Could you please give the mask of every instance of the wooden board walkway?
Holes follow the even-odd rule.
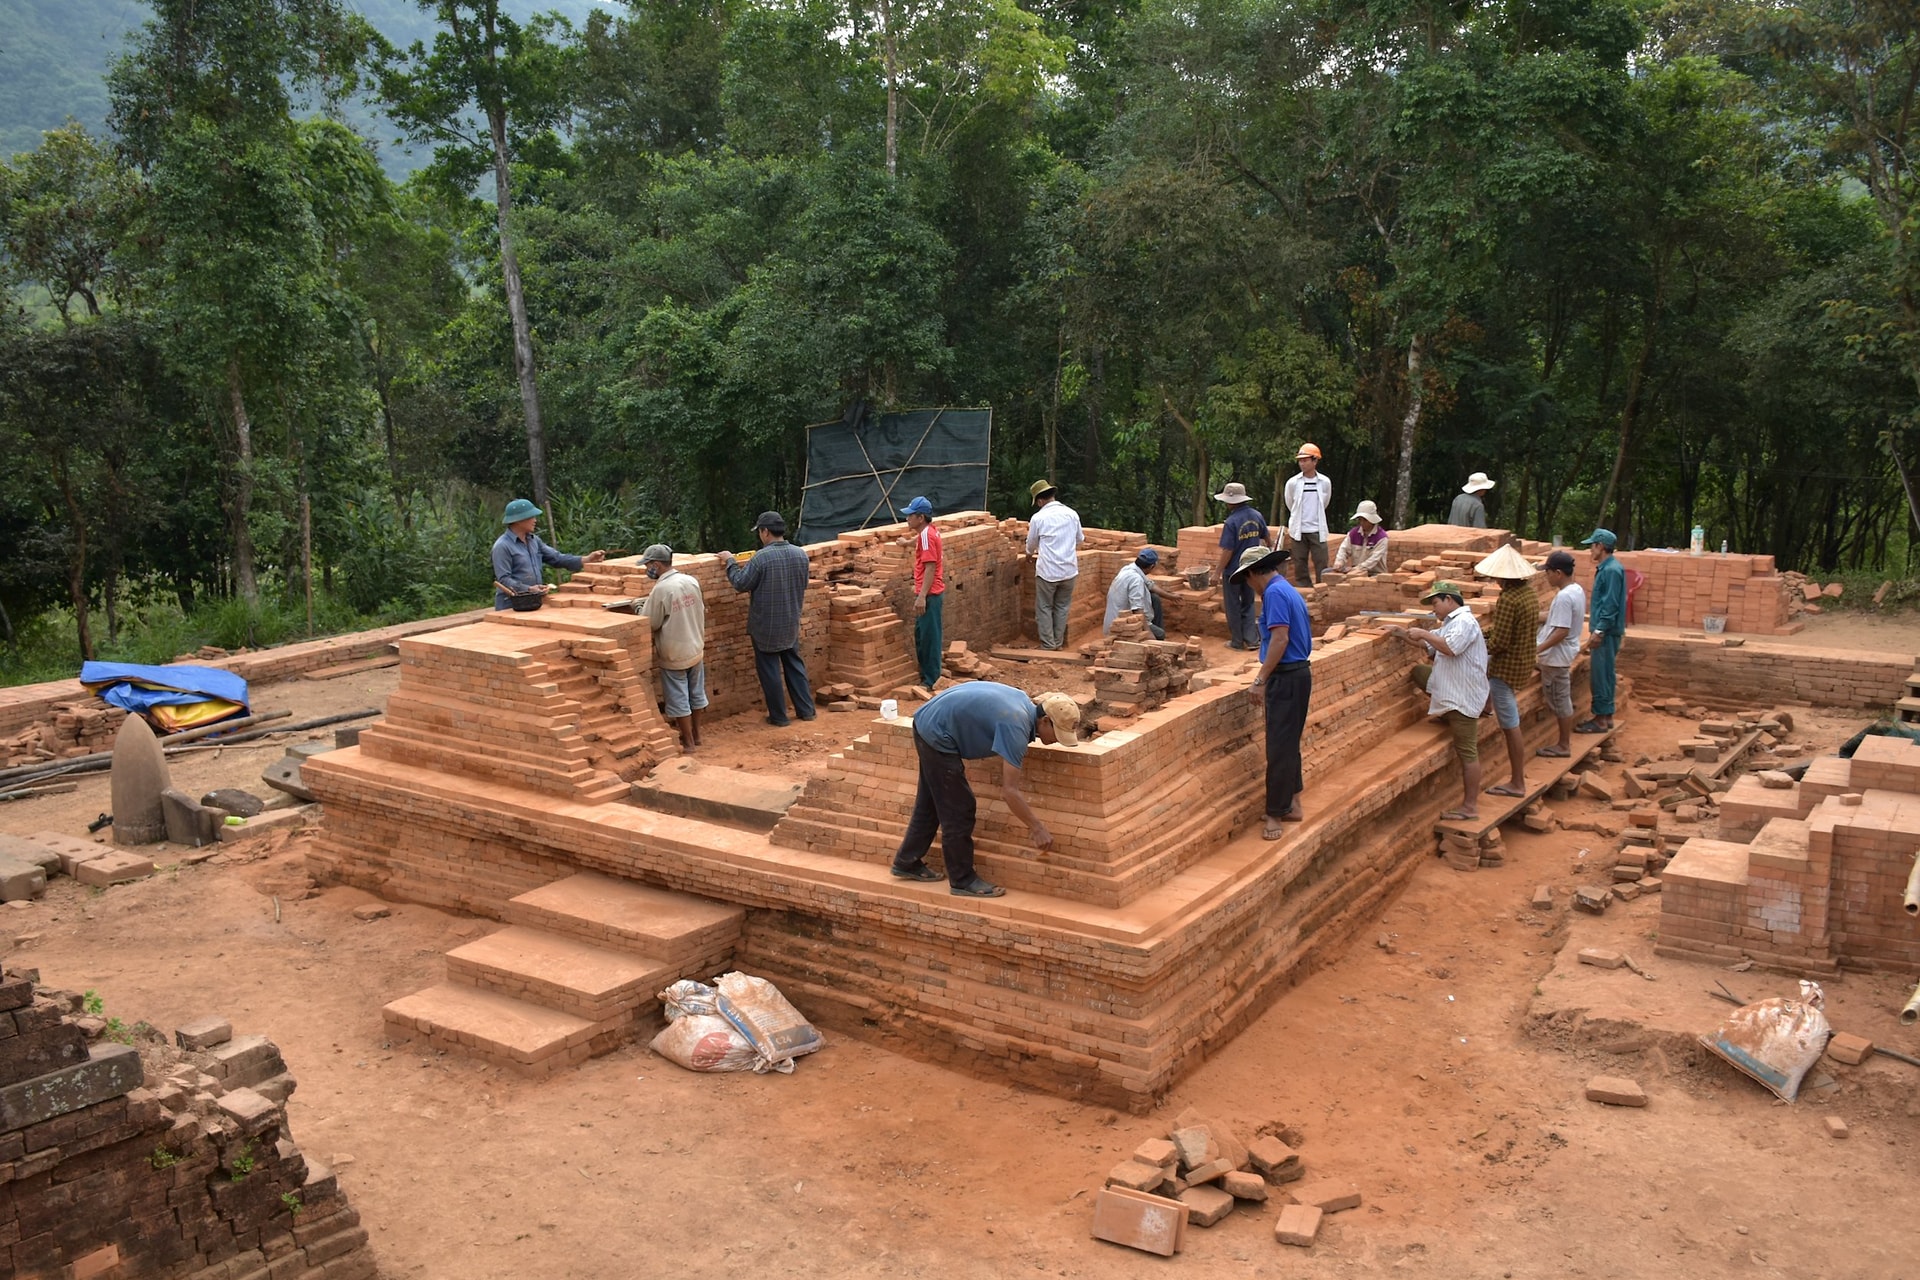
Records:
[[[1576,735],[1571,755],[1565,759],[1534,756],[1529,759],[1529,789],[1525,797],[1508,797],[1483,792],[1480,804],[1480,817],[1471,820],[1436,821],[1433,829],[1438,835],[1455,834],[1477,840],[1488,832],[1517,816],[1561,779],[1571,773],[1583,770],[1614,737],[1615,729],[1604,734],[1591,736]],[[1500,747],[1498,764],[1504,765],[1504,741],[1497,736],[1493,739]],[[1488,760],[1483,738],[1482,763]]]

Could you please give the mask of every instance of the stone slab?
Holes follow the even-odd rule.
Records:
[[[1213,1226],[1230,1214],[1237,1204],[1233,1196],[1220,1188],[1209,1185],[1192,1186],[1181,1192],[1178,1198],[1187,1208],[1190,1222],[1194,1225],[1205,1228]]]
[[[197,848],[214,843],[225,816],[223,812],[198,803],[185,793],[175,788],[169,788],[161,793],[162,809],[170,842]]]
[[[805,786],[799,781],[713,766],[680,757],[667,760],[649,777],[633,785],[632,801],[648,808],[695,818],[736,823],[762,830],[772,830],[799,798]]]
[[[383,1007],[384,1020],[432,1038],[447,1040],[523,1066],[536,1064],[566,1049],[571,1038],[587,1039],[595,1025],[582,1018],[471,987],[443,983],[397,1000]]]
[[[0,834],[0,857],[39,866],[49,877],[62,871],[61,859],[57,850],[47,844],[39,837],[22,837]]]
[[[1350,1183],[1327,1180],[1315,1180],[1289,1188],[1290,1203],[1314,1207],[1325,1213],[1333,1213],[1359,1207],[1363,1199],[1358,1188]]]
[[[1299,1204],[1289,1204],[1282,1208],[1275,1227],[1275,1238],[1278,1243],[1309,1248],[1314,1244],[1323,1218],[1322,1210],[1314,1206]]]
[[[139,1053],[134,1047],[106,1041],[90,1046],[88,1061],[67,1067],[0,1088],[0,1132],[8,1132],[63,1115],[126,1093],[142,1084],[143,1070]]]
[[[85,885],[103,887],[138,880],[154,874],[155,867],[151,858],[121,850],[109,850],[100,857],[77,865],[73,877]]]
[[[304,783],[301,773],[302,758],[288,754],[268,765],[261,774],[261,781],[270,787],[292,796],[303,803],[313,803],[317,797]]]
[[[1874,1046],[1870,1040],[1853,1034],[1842,1032],[1834,1034],[1826,1048],[1827,1055],[1844,1064],[1856,1065],[1872,1054]]]
[[[1108,1186],[1118,1186],[1138,1191],[1151,1191],[1167,1178],[1163,1167],[1157,1164],[1146,1164],[1130,1158],[1110,1170],[1105,1181]]]
[[[1588,1100],[1614,1106],[1643,1107],[1647,1105],[1647,1095],[1636,1081],[1625,1077],[1602,1075],[1591,1079],[1585,1087],[1585,1096]]]
[[[1183,1243],[1188,1210],[1180,1201],[1138,1193],[1129,1193],[1110,1188],[1102,1191],[1095,1202],[1092,1229],[1093,1238],[1126,1246],[1161,1256],[1173,1256]]]
[[[0,854],[0,902],[28,901],[45,893],[47,871],[39,864]]]
[[[216,1015],[207,1015],[180,1025],[174,1032],[176,1044],[182,1050],[195,1051],[209,1049],[232,1040],[233,1032],[231,1021]]]
[[[279,829],[296,829],[304,825],[312,812],[306,805],[292,808],[268,810],[237,825],[229,824],[222,826],[219,833],[220,842],[228,842],[243,840]]]

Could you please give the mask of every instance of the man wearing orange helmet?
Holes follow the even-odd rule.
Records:
[[[1322,451],[1314,443],[1304,443],[1297,454],[1298,473],[1287,481],[1284,492],[1288,516],[1285,530],[1288,544],[1295,549],[1290,561],[1298,567],[1301,586],[1312,586],[1326,570],[1328,561],[1329,512],[1332,508],[1332,488],[1330,479],[1317,473]]]

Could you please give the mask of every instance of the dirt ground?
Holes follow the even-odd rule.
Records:
[[[954,1074],[838,1031],[791,1076],[701,1076],[679,1070],[638,1044],[542,1083],[386,1041],[379,1006],[441,978],[441,953],[491,925],[405,904],[367,924],[350,914],[369,895],[344,888],[304,893],[299,841],[269,840],[100,893],[60,879],[42,902],[0,912],[10,963],[37,966],[48,983],[100,992],[109,1014],[166,1028],[209,1011],[277,1041],[300,1085],[289,1104],[292,1131],[308,1154],[336,1162],[391,1277],[704,1276],[1141,1276],[1156,1275],[1527,1277],[1888,1277],[1920,1275],[1910,1222],[1920,1122],[1920,1070],[1886,1060],[1856,1069],[1823,1064],[1837,1086],[1789,1107],[1730,1070],[1675,1048],[1675,1037],[1626,1037],[1601,1049],[1570,1047],[1532,1014],[1607,1000],[1637,1001],[1664,1022],[1706,1030],[1728,1007],[1691,994],[1723,981],[1750,998],[1791,992],[1789,978],[1654,958],[1657,900],[1570,923],[1564,904],[1585,860],[1611,841],[1579,831],[1532,834],[1514,826],[1505,868],[1460,874],[1431,859],[1347,954],[1277,999],[1262,1018],[1189,1076],[1155,1116],[1133,1117]],[[1277,1122],[1297,1128],[1310,1174],[1353,1181],[1365,1205],[1330,1218],[1311,1252],[1273,1243],[1274,1208],[1243,1207],[1169,1262],[1090,1240],[1091,1200],[1106,1170],[1188,1104],[1251,1129]],[[1896,1023],[1903,983],[1853,974],[1830,984],[1835,1025],[1920,1056],[1920,1035]],[[836,714],[784,733],[717,725],[712,752],[805,764],[839,740]],[[391,672],[262,690],[262,707],[291,706],[300,718],[377,702],[393,684]],[[104,775],[74,794],[0,806],[0,830],[75,832],[107,803]],[[202,754],[173,771],[185,789],[256,783],[272,749]],[[1622,944],[1657,977],[1555,966],[1563,947]],[[1601,1072],[1636,1076],[1652,1097],[1644,1111],[1584,1102],[1583,1082]],[[1623,733],[1626,754],[1667,755],[1686,722],[1642,712]],[[1831,747],[1859,725],[1859,717],[1802,714],[1799,736]],[[1920,652],[1920,625],[1910,621],[1869,643]],[[1533,914],[1527,900],[1538,883],[1555,887],[1555,910]],[[1555,804],[1563,821],[1604,810],[1599,801]],[[1827,1138],[1822,1120],[1845,1117],[1852,1137]]]

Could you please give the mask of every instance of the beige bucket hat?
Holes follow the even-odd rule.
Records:
[[[1474,565],[1476,573],[1482,576],[1503,579],[1531,579],[1539,570],[1510,545],[1504,545]]]
[[[1462,491],[1466,493],[1477,493],[1492,489],[1496,484],[1484,471],[1478,471],[1471,474],[1468,481],[1463,487]]]
[[[1364,520],[1376,525],[1383,525],[1384,521],[1377,507],[1376,503],[1372,500],[1363,500],[1358,505],[1351,519],[1356,520]]]
[[[1228,482],[1224,487],[1222,492],[1213,495],[1215,500],[1231,505],[1237,505],[1250,502],[1251,499],[1244,485],[1239,482]]]

